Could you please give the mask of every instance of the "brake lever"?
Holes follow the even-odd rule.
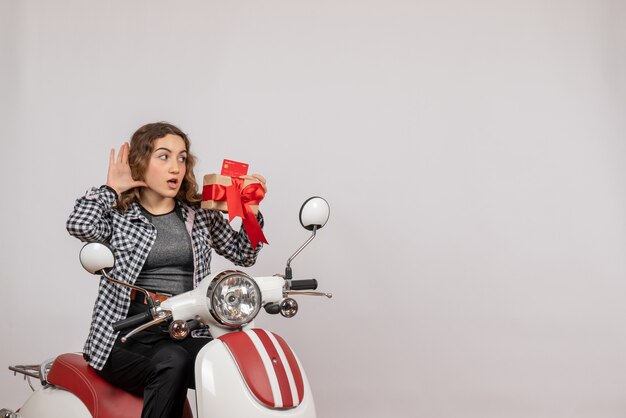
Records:
[[[328,293],[312,291],[287,291],[283,293],[285,293],[288,295],[297,295],[318,296],[324,296],[330,299],[333,296],[332,293]]]

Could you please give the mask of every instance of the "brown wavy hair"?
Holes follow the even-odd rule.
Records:
[[[156,140],[164,137],[169,134],[176,135],[182,138],[185,144],[187,150],[186,167],[186,172],[176,197],[179,200],[190,205],[196,205],[201,201],[195,176],[193,171],[196,161],[196,157],[190,152],[190,142],[186,134],[177,127],[167,122],[158,122],[144,125],[137,130],[133,135],[130,141],[130,150],[128,160],[133,179],[139,181],[145,180],[144,176],[150,160],[153,150],[153,145]],[[133,202],[139,201],[140,193],[140,188],[134,188],[122,193],[115,208],[125,212]]]

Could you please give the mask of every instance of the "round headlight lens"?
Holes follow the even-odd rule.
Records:
[[[261,307],[262,296],[259,288],[255,281],[246,274],[239,271],[225,271],[216,276],[209,287],[207,296],[211,307],[210,311],[213,316],[218,322],[231,327],[240,327],[252,321],[258,313]]]

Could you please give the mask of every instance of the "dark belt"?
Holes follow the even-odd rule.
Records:
[[[143,292],[132,289],[130,296],[131,300],[143,304],[147,304],[146,298]],[[162,303],[171,296],[150,292],[148,291],[151,297],[154,302],[158,301]]]

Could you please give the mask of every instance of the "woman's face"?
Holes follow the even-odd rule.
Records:
[[[153,148],[146,171],[144,175],[144,181],[151,190],[163,197],[174,198],[177,194],[180,188],[186,172],[187,149],[184,140],[178,135],[169,134],[164,137],[157,139],[153,144]]]

